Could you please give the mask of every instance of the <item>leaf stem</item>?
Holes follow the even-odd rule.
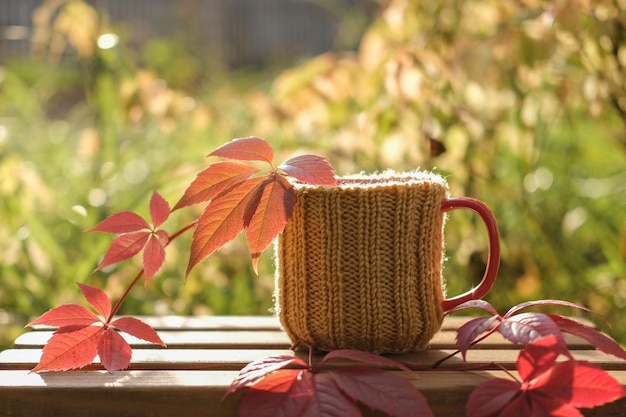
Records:
[[[107,324],[109,324],[114,316],[115,316],[121,307],[123,303],[128,296],[131,290],[136,284],[144,274],[145,269],[142,268],[138,273],[130,284],[127,288],[124,293],[118,300],[112,310],[110,315],[107,319]],[[198,221],[197,219],[183,227],[179,230],[170,236],[168,241],[165,245],[166,248],[171,242],[190,229],[196,226]]]

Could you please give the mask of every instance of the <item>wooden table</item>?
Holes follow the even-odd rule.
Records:
[[[50,330],[29,331],[17,338],[14,348],[0,353],[0,416],[153,416],[192,417],[196,416],[235,417],[241,392],[220,401],[222,396],[241,368],[253,360],[279,354],[294,354],[289,348],[289,340],[279,327],[277,320],[271,317],[216,317],[195,318],[179,317],[143,318],[157,329],[169,348],[163,349],[129,337],[134,350],[131,369],[108,374],[97,363],[81,371],[28,373],[39,360],[41,348],[51,334]],[[507,376],[492,363],[496,362],[508,369],[515,369],[519,348],[495,334],[471,350],[466,364],[458,356],[449,360],[436,370],[418,372],[415,384],[427,398],[436,416],[463,416],[466,399],[476,385],[488,378]],[[466,319],[462,317],[448,317],[427,351],[394,356],[394,358],[419,366],[428,367],[454,350],[455,331]],[[567,341],[576,358],[590,361],[606,369],[626,387],[626,362],[594,350],[583,340],[571,337]],[[588,416],[626,416],[626,399],[583,412]],[[381,415],[365,410],[364,416]],[[296,353],[305,359],[306,353]]]

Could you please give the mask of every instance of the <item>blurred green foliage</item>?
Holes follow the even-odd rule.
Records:
[[[74,281],[102,285],[114,300],[138,271],[138,263],[128,262],[91,275],[111,238],[85,231],[111,213],[126,209],[146,213],[150,194],[155,188],[173,205],[205,162],[204,155],[231,138],[253,135],[267,139],[277,150],[277,160],[303,150],[327,156],[339,174],[387,169],[434,169],[448,176],[452,195],[477,197],[490,205],[499,222],[503,250],[500,276],[487,300],[502,310],[529,299],[558,298],[586,305],[609,319],[613,336],[626,344],[626,184],[626,3],[622,0],[568,0],[504,2],[493,0],[453,1],[381,0],[354,50],[330,52],[276,73],[202,73],[202,66],[178,39],[154,41],[141,54],[129,53],[122,33],[118,44],[105,50],[96,46],[100,35],[114,31],[102,15],[80,0],[44,3],[34,16],[33,58],[0,67],[0,326],[9,330],[0,334],[0,348],[7,346],[28,320],[61,303],[82,302]],[[253,274],[244,240],[237,240],[201,264],[184,281],[189,235],[169,247],[164,270],[146,287],[133,290],[121,313],[131,314],[269,314],[272,306],[273,270],[271,250],[262,257],[258,278]],[[461,292],[480,280],[486,257],[486,237],[475,215],[454,212],[446,225],[447,261],[444,273],[449,295]],[[164,226],[173,232],[189,221],[191,212],[179,212]],[[363,21],[363,13],[345,22]]]

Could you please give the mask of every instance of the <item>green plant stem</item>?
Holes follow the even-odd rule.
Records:
[[[111,313],[107,321],[108,325],[112,319],[117,313],[132,289],[144,274],[144,269],[142,268],[135,277],[127,288],[122,296],[118,300],[113,308]],[[196,226],[198,220],[194,220],[194,221],[185,226],[170,236],[169,241],[165,244],[165,248],[174,240],[190,229]]]

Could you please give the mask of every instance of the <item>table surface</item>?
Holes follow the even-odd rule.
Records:
[[[241,392],[222,400],[223,395],[240,369],[251,361],[273,355],[295,355],[306,358],[307,353],[289,351],[290,342],[275,318],[258,316],[175,317],[142,317],[156,329],[169,348],[164,349],[131,337],[127,337],[133,348],[132,364],[128,370],[108,374],[97,362],[82,370],[61,372],[29,373],[40,358],[42,346],[52,333],[50,329],[28,331],[16,339],[14,348],[0,352],[0,416],[182,416],[235,417]],[[468,317],[446,317],[441,330],[432,340],[428,350],[389,356],[420,369],[414,383],[425,396],[436,416],[463,416],[465,404],[470,393],[481,382],[493,377],[510,378],[495,363],[513,371],[520,349],[496,333],[470,350],[467,364],[458,355],[445,362],[436,370],[429,369],[431,365],[455,350],[455,331]],[[576,359],[587,360],[609,371],[622,385],[626,386],[626,362],[595,350],[581,338],[567,337],[568,344]],[[626,416],[626,398],[598,408],[582,411],[587,416]],[[365,416],[381,416],[375,412],[363,409]]]

